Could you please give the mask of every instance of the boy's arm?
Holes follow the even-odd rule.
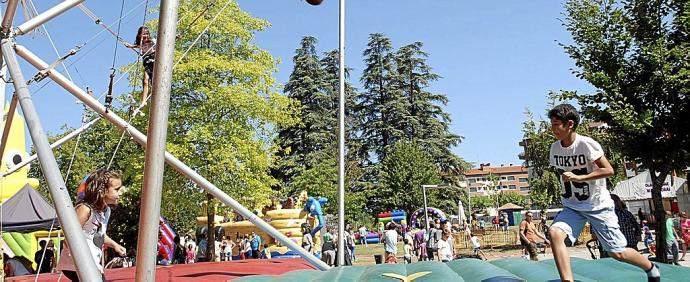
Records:
[[[607,156],[601,156],[600,158],[594,161],[598,168],[594,170],[590,173],[585,175],[576,175],[571,172],[564,172],[562,175],[564,181],[582,182],[604,178],[614,175],[614,171],[606,157]]]

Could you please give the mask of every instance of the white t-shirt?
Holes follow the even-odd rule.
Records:
[[[614,204],[606,187],[606,181],[604,177],[599,179],[583,182],[564,182],[560,175],[564,172],[571,172],[577,175],[586,175],[598,168],[594,162],[605,155],[600,144],[594,140],[586,136],[576,135],[575,141],[568,147],[563,147],[560,141],[556,141],[551,145],[550,154],[550,165],[554,167],[559,175],[559,180],[563,188],[562,203],[565,207],[571,208],[576,210],[587,211],[600,210],[606,208],[612,208]]]
[[[361,227],[360,226],[359,231],[360,236],[365,236],[366,239],[367,233],[368,233],[366,228],[365,227]]]
[[[480,248],[481,244],[480,246],[479,240],[477,236],[472,236],[470,239],[471,243],[474,249],[475,248]]]
[[[442,239],[440,240],[439,240],[437,244],[438,248],[438,252],[439,256],[442,261],[448,261],[452,260],[452,254],[450,244],[446,241]]]
[[[397,254],[397,245],[398,233],[394,230],[386,230],[384,234],[384,239],[385,251],[389,253],[391,253],[395,255]]]

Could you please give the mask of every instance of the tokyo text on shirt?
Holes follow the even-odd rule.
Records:
[[[550,165],[555,168],[557,174],[563,190],[562,197],[562,204],[567,207],[577,210],[586,211],[598,210],[606,208],[612,208],[614,204],[606,187],[606,180],[603,178],[582,182],[563,181],[562,174],[565,172],[571,172],[576,175],[586,175],[598,168],[594,162],[605,155],[600,144],[591,138],[577,134],[574,143],[567,147],[563,147],[560,141],[556,141],[551,145],[550,154]]]

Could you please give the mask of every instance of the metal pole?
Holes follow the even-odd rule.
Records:
[[[164,170],[169,109],[176,30],[178,4],[178,0],[161,0],[158,33],[158,40],[156,52],[156,58],[153,73],[152,101],[148,128],[149,142],[147,142],[146,149],[141,202],[138,241],[136,275],[136,281],[155,281],[155,271],[160,212]]]
[[[58,166],[53,154],[33,103],[14,51],[10,39],[2,39],[2,51],[14,84],[15,92],[18,97],[33,143],[41,164],[41,169],[49,188],[61,226],[65,233],[80,280],[85,281],[100,281],[102,278],[83,235],[82,227],[78,219]]]
[[[283,234],[278,231],[262,219],[246,208],[182,162],[171,154],[166,151],[165,158],[167,164],[195,183],[201,188],[215,197],[221,202],[234,209],[245,218],[267,233],[287,247],[299,253],[302,257],[321,270],[326,270],[331,268],[315,256],[302,248]],[[126,130],[133,139],[142,146],[146,146],[146,136],[124,120],[111,111],[105,112],[104,106],[91,96],[61,74],[53,69],[48,72],[49,77],[62,87],[89,107],[121,129]],[[39,70],[47,68],[48,64],[24,47],[19,45],[15,45],[16,53]]]
[[[7,3],[7,8],[2,20],[2,35],[5,36],[8,34],[12,25],[16,10],[18,6],[19,0],[9,0]]]
[[[429,229],[429,222],[428,213],[427,209],[428,209],[427,203],[426,188],[427,187],[426,185],[422,185],[423,192],[424,208],[425,219],[426,229],[427,233]]]
[[[17,0],[8,0],[7,7],[2,20],[0,28],[0,38],[5,38],[9,37],[10,29],[12,25],[18,5],[19,1]],[[5,73],[6,68],[3,62],[3,58],[0,54],[0,65],[2,65],[2,75],[4,79]],[[0,106],[4,107],[4,98],[5,90],[4,92],[5,83],[3,80],[2,85],[2,103]]]
[[[4,128],[2,130],[2,136],[0,139],[0,163],[2,162],[4,155],[4,150],[5,150],[11,126],[18,101],[17,95],[12,95],[11,101],[8,109],[7,116],[5,120]],[[4,91],[3,96],[4,98]]]
[[[70,9],[84,2],[84,0],[67,0],[59,4],[29,20],[19,26],[15,28],[14,32],[16,36],[25,34]]]
[[[338,236],[339,240],[338,245],[338,250],[337,261],[339,266],[344,266],[344,261],[345,248],[344,243],[346,241],[344,237],[345,219],[345,161],[346,157],[345,148],[345,68],[345,0],[340,0],[339,3],[339,174],[339,227]]]

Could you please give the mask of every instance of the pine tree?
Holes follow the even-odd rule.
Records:
[[[333,114],[331,97],[323,91],[325,73],[322,68],[320,60],[317,54],[315,45],[317,41],[316,37],[306,36],[301,40],[300,46],[293,57],[294,67],[284,91],[287,96],[299,102],[299,111],[298,116],[302,123],[279,129],[278,141],[283,149],[283,158],[279,167],[274,171],[274,175],[281,179],[285,184],[289,184],[292,178],[298,175],[301,171],[314,166],[316,161],[323,158],[324,149],[334,142],[333,124],[338,124]]]
[[[427,153],[431,156],[434,161],[443,171],[460,170],[465,166],[465,162],[451,152],[451,148],[459,144],[463,137],[450,133],[449,126],[451,121],[449,113],[444,112],[443,107],[448,103],[448,98],[443,94],[430,93],[427,89],[432,83],[440,79],[439,75],[432,72],[431,68],[427,63],[428,53],[422,50],[423,44],[419,41],[399,48],[395,55],[398,76],[397,87],[402,93],[405,99],[408,114],[403,117],[404,130],[406,138],[415,142]]]
[[[379,33],[373,33],[370,37],[367,47],[363,54],[366,67],[363,72],[361,80],[364,89],[358,97],[358,108],[361,112],[361,125],[357,130],[360,134],[361,140],[363,140],[360,155],[365,157],[365,165],[370,165],[385,158],[387,148],[405,136],[404,127],[404,118],[407,114],[406,102],[396,82],[398,75],[395,65],[392,43],[390,39]]]

